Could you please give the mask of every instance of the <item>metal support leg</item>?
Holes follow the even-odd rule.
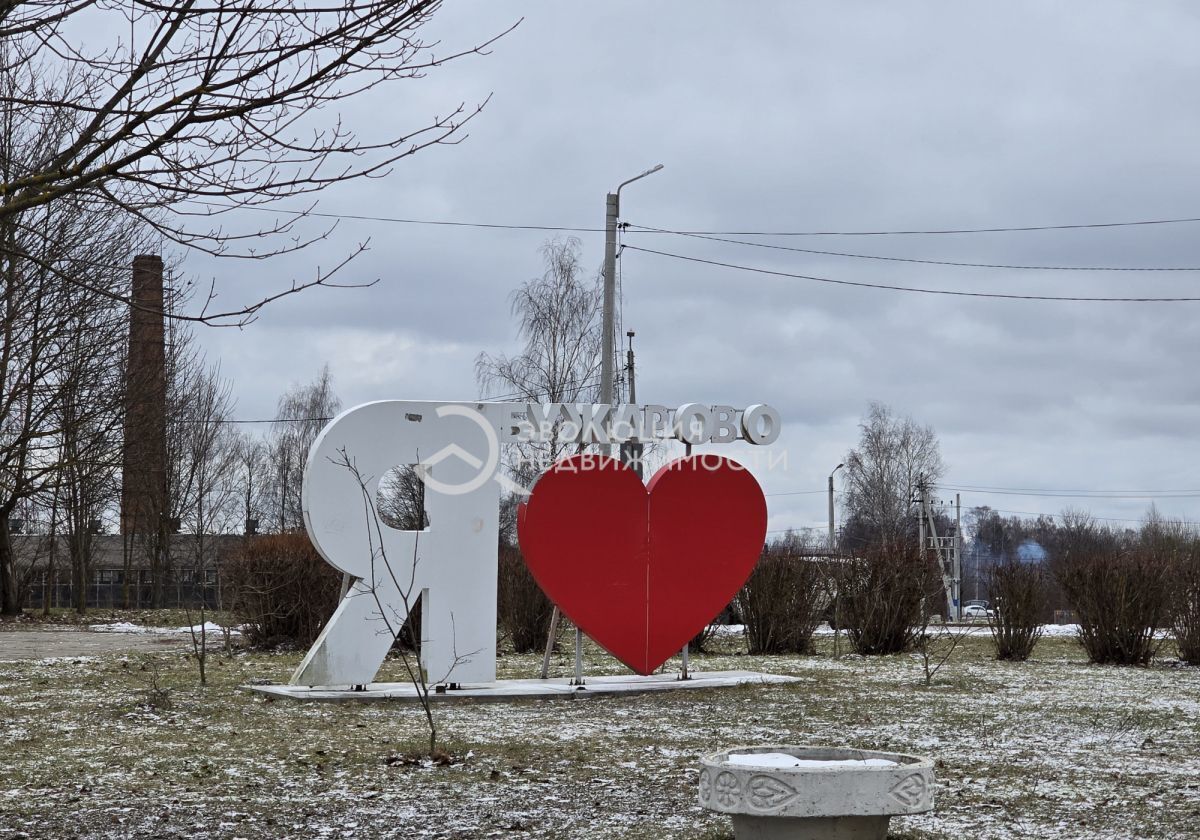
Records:
[[[682,661],[682,666],[680,680],[688,680],[692,678],[689,675],[689,645],[685,644],[681,651]]]
[[[582,687],[586,684],[583,675],[583,632],[577,627],[575,631],[575,676],[571,684],[578,687]]]
[[[560,610],[556,605],[553,610],[541,668],[540,677],[543,681],[548,678],[549,665],[560,619]]]

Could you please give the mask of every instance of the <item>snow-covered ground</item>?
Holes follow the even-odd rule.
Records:
[[[0,663],[0,837],[126,838],[428,837],[729,840],[729,819],[699,809],[695,791],[699,755],[742,745],[825,744],[929,755],[936,760],[935,812],[893,822],[893,839],[940,838],[1185,838],[1200,826],[1200,671],[1165,659],[1148,668],[1090,667],[1072,638],[1045,637],[1029,663],[995,663],[986,636],[965,639],[931,687],[922,686],[922,665],[912,657],[831,657],[832,640],[818,640],[824,655],[809,657],[749,657],[739,636],[722,639],[725,654],[691,658],[700,670],[757,669],[799,676],[797,684],[605,699],[438,706],[435,711],[442,745],[455,757],[448,765],[409,755],[429,739],[418,707],[392,704],[306,704],[265,701],[236,687],[253,679],[286,680],[299,654],[209,657],[209,686],[199,687],[195,661],[180,653]],[[528,677],[537,671],[540,655],[500,657],[503,675]],[[587,673],[619,673],[621,667],[589,647]],[[558,675],[570,673],[570,645],[554,663]],[[384,678],[402,679],[399,662],[389,661]]]

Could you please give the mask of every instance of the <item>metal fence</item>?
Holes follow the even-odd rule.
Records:
[[[163,588],[161,608],[198,608],[202,603],[206,609],[217,609],[220,599],[220,575],[217,569],[208,569],[202,574],[202,580],[189,570],[182,570],[167,581]],[[33,574],[25,604],[28,609],[43,609],[48,598],[50,608],[74,606],[74,585],[69,576],[49,575],[44,571]],[[120,609],[126,606],[125,576],[122,569],[96,569],[86,587],[87,608]],[[148,570],[133,570],[128,588],[128,607],[137,609],[149,607],[153,601],[153,583]]]

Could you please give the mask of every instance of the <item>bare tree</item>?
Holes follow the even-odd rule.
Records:
[[[368,480],[362,475],[353,458],[341,449],[336,463],[348,470],[353,477],[361,493],[370,554],[370,575],[360,583],[374,601],[377,611],[375,616],[380,622],[380,632],[396,639],[419,604],[420,594],[416,586],[417,567],[421,561],[419,532],[413,544],[413,556],[407,561],[389,559],[383,537],[384,523],[380,515],[377,500],[368,488]],[[433,711],[432,687],[446,683],[457,666],[466,663],[476,651],[460,654],[451,637],[451,661],[447,673],[430,675],[422,656],[422,634],[416,633],[410,652],[403,646],[395,647],[409,680],[412,684],[426,721],[429,735],[429,757],[437,757],[438,724]],[[381,597],[380,590],[395,593],[401,603],[396,604]],[[349,597],[363,597],[361,592]]]
[[[292,0],[181,2],[82,0],[70,3],[0,2],[0,67],[12,74],[15,82],[0,94],[0,112],[53,138],[44,153],[2,174],[0,218],[11,219],[66,199],[114,205],[141,218],[166,239],[217,255],[261,259],[309,245],[329,231],[306,236],[295,229],[296,216],[258,226],[236,211],[284,198],[305,196],[347,180],[385,175],[402,159],[433,145],[460,142],[464,125],[484,106],[452,105],[441,115],[392,134],[358,133],[341,118],[346,99],[388,94],[394,103],[397,82],[417,80],[435,68],[467,55],[484,53],[495,38],[455,49],[425,39],[426,29],[441,6],[440,0],[343,0],[313,5]],[[173,314],[211,324],[245,324],[270,300],[310,287],[329,284],[337,266],[246,303],[219,310],[211,292],[193,315]],[[63,279],[127,302],[128,296],[107,286],[92,286],[73,272],[61,271]]]
[[[861,423],[859,445],[846,455],[845,491],[846,531],[859,530],[866,541],[897,538],[912,529],[913,500],[919,483],[935,484],[945,471],[936,435],[931,427],[918,425],[911,417],[898,417],[885,405],[873,401]]]
[[[599,373],[601,365],[601,275],[585,278],[578,238],[550,239],[540,249],[546,266],[542,275],[524,282],[511,296],[511,312],[516,319],[523,350],[515,356],[481,353],[476,360],[476,379],[484,395],[503,393],[509,398],[529,402],[571,403],[596,401],[599,396]],[[509,578],[501,581],[501,621],[520,651],[529,640],[550,633],[546,651],[553,646],[559,612],[540,591],[518,555],[511,528],[501,528],[501,573]],[[541,440],[511,447],[507,467],[521,486],[531,487],[538,476],[568,448],[580,451],[583,444],[560,440],[561,420],[555,419],[551,430]],[[510,513],[509,524],[515,524],[516,498],[502,500],[502,511]],[[535,627],[526,626],[528,621],[537,622]]]
[[[581,245],[577,238],[548,240],[540,249],[546,266],[543,275],[526,281],[511,296],[511,311],[517,322],[522,351],[512,356],[481,353],[476,360],[476,379],[484,396],[500,393],[518,401],[559,403],[592,402],[598,399],[601,358],[600,276],[585,279],[581,261]],[[565,448],[577,448],[572,443],[559,440],[557,421],[553,432],[545,440],[516,447],[511,467],[518,479],[530,483],[549,464],[556,461]]]
[[[113,373],[120,370],[126,307],[114,304],[125,288],[127,253],[141,246],[146,234],[141,223],[85,196],[65,196],[55,203],[21,210],[11,192],[0,194],[0,509],[0,613],[11,615],[19,611],[21,599],[7,520],[23,502],[58,486],[75,488],[72,494],[61,497],[76,519],[73,528],[76,565],[85,561],[90,523],[103,508],[103,486],[111,477],[111,425],[122,391],[113,385]],[[72,114],[45,112],[42,122],[26,123],[14,109],[0,107],[0,177],[8,183],[45,164]],[[0,39],[0,103],[20,96],[29,67],[14,58],[13,50]],[[42,82],[37,88],[49,96],[59,89]]]
[[[941,570],[938,563],[922,556],[922,562],[917,573],[922,593],[919,613],[920,619],[914,638],[915,651],[922,665],[923,683],[926,687],[931,686],[936,675],[947,665],[962,642],[970,633],[972,628],[967,624],[952,625],[947,617],[931,609],[930,605],[941,601],[939,595],[942,588]]]
[[[402,465],[387,472],[381,478],[377,495],[378,514],[385,525],[397,530],[418,531],[430,527],[430,521],[425,508],[425,497],[426,487],[421,474],[422,465]]]
[[[267,447],[263,440],[250,434],[239,434],[237,442],[238,482],[239,491],[242,502],[243,528],[247,535],[257,532],[259,526],[264,520],[264,487],[269,466],[267,459]]]
[[[114,354],[118,360],[124,332],[121,321],[108,313],[87,323],[78,323],[71,337],[67,375],[61,383],[59,434],[60,447],[54,489],[56,516],[66,526],[68,550],[71,567],[75,611],[81,614],[87,611],[87,585],[91,578],[92,538],[101,528],[104,513],[111,508],[118,496],[122,437],[122,365],[113,363]]]
[[[219,366],[201,365],[176,386],[185,398],[179,413],[173,418],[175,449],[169,468],[173,492],[174,516],[191,535],[192,556],[187,558],[195,586],[198,591],[198,625],[191,622],[191,610],[187,606],[194,656],[198,665],[201,684],[205,684],[208,644],[206,583],[208,571],[215,565],[213,536],[227,531],[238,515],[236,472],[238,464],[237,438],[227,422],[233,407],[230,382],[221,378]]]
[[[321,430],[340,408],[340,400],[333,391],[332,380],[327,365],[321,369],[314,381],[306,385],[296,385],[281,397],[272,431],[268,457],[270,468],[267,478],[270,483],[272,524],[279,533],[303,528],[301,493],[304,467],[312,444]]]

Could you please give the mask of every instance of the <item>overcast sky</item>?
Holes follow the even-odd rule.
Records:
[[[622,220],[653,228],[721,231],[866,231],[1054,225],[1200,216],[1200,49],[1200,11],[1193,2],[980,3],[582,2],[448,2],[433,27],[448,49],[477,42],[525,17],[493,50],[392,86],[381,99],[345,102],[342,117],[363,132],[416,126],[458,104],[492,99],[460,145],[420,152],[382,180],[340,186],[321,197],[323,212],[443,220],[603,228],[605,192],[658,162],[664,170],[622,191]],[[635,330],[641,402],[771,403],[782,411],[789,469],[759,476],[770,497],[770,529],[824,523],[824,495],[826,477],[857,439],[859,420],[872,399],[934,427],[940,437],[949,487],[1196,491],[1192,497],[1157,499],[1160,511],[1199,521],[1200,303],[1086,303],[954,297],[852,287],[753,273],[626,250],[621,260],[625,326]],[[343,279],[381,281],[369,290],[317,290],[273,305],[247,330],[202,330],[203,343],[235,383],[239,418],[272,417],[279,393],[329,364],[344,405],[376,399],[472,399],[476,354],[517,350],[507,297],[518,284],[542,271],[538,248],[550,233],[344,221],[329,239],[292,258],[251,265],[188,258],[183,269],[239,299],[340,261],[360,240],[372,242]],[[956,267],[811,254],[631,231],[623,243],[754,268],[855,282],[962,291],[1085,297],[1200,297],[1200,272],[1078,272]],[[957,262],[1048,266],[1200,267],[1199,223],[1082,230],[911,236],[727,237],[815,250]],[[971,492],[962,501],[1010,511],[1056,513],[1073,504],[1105,517],[1138,519],[1147,499],[1078,499]],[[600,268],[603,232],[579,232],[585,264]]]

